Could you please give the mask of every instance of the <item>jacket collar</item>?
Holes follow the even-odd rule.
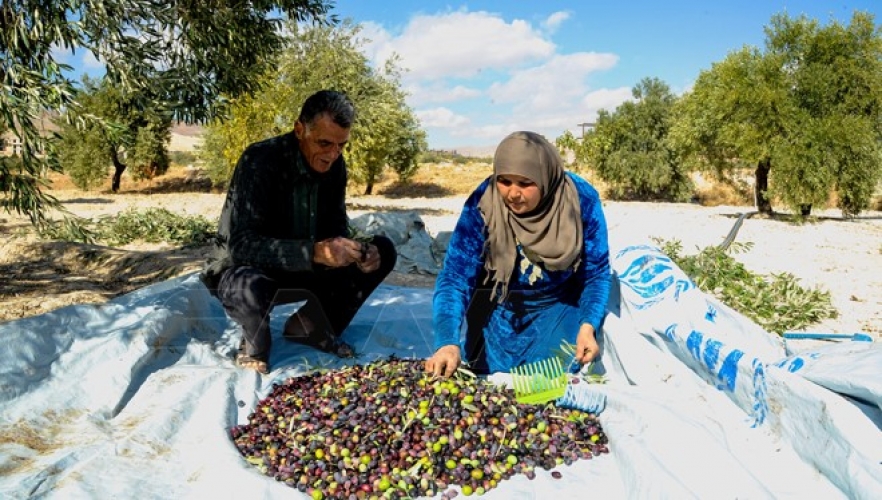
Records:
[[[282,149],[285,157],[285,164],[293,165],[293,174],[295,178],[306,176],[311,179],[318,179],[317,175],[309,166],[300,148],[298,139],[293,129],[283,136],[284,145]]]

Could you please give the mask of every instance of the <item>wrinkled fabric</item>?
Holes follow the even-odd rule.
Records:
[[[509,299],[500,306],[493,309],[487,326],[481,332],[484,338],[484,355],[489,373],[508,372],[513,367],[547,358],[555,355],[559,352],[562,342],[575,344],[580,324],[579,317],[578,295],[566,290],[561,290],[561,294],[549,295],[543,293],[519,291],[512,293]],[[481,353],[474,353],[477,358],[481,359]]]
[[[478,205],[487,226],[485,266],[488,272],[488,279],[492,280],[491,296],[503,301],[507,294],[518,245],[526,249],[549,270],[563,270],[578,264],[581,248],[582,228],[580,224],[579,198],[573,183],[565,173],[562,160],[557,149],[538,133],[521,131],[510,134],[499,144],[494,157],[494,172],[493,177]],[[535,183],[541,195],[538,205],[531,213],[519,215],[512,213],[506,205],[494,182],[497,176],[515,174],[529,179]]]
[[[192,274],[139,289],[99,305],[75,305],[32,317],[0,323],[0,387],[0,498],[53,500],[134,498],[152,500],[209,498],[287,500],[305,495],[255,469],[231,443],[229,427],[246,424],[264,397],[290,377],[310,376],[317,370],[342,370],[394,356],[420,358],[431,355],[432,291],[380,284],[343,335],[360,355],[345,359],[291,341],[274,344],[268,377],[235,366],[232,357],[239,340],[238,327]],[[882,364],[877,356],[857,359],[820,349],[789,355],[782,340],[693,286],[681,286],[683,274],[656,248],[645,247],[613,252],[612,268],[621,281],[613,281],[595,372],[607,378],[608,383],[589,386],[607,396],[607,405],[600,417],[611,453],[548,471],[536,467],[534,480],[520,475],[501,481],[480,500],[601,498],[606,499],[882,499],[882,423],[875,421],[847,395],[857,395],[882,408],[876,381],[882,380]],[[823,366],[835,370],[836,386],[850,389],[845,395],[810,381]],[[277,307],[271,321],[280,327],[297,305]],[[882,342],[861,345],[863,355],[879,354]],[[509,383],[512,377],[497,376],[492,382]],[[806,363],[796,370],[797,355]]]

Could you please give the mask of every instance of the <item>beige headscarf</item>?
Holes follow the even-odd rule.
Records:
[[[582,233],[581,214],[578,194],[572,181],[564,172],[562,160],[556,148],[540,135],[533,132],[520,131],[511,134],[502,141],[497,148],[494,159],[494,176],[478,204],[488,227],[488,238],[484,251],[488,278],[494,281],[492,296],[497,296],[501,302],[508,295],[508,285],[515,263],[518,241],[525,249],[525,253],[542,262],[546,270],[565,270],[578,263],[582,247]],[[505,204],[496,186],[496,175],[514,174],[526,177],[536,183],[540,190],[541,199],[536,209],[528,214],[518,215],[511,212]],[[497,294],[497,288],[501,285],[501,293]]]

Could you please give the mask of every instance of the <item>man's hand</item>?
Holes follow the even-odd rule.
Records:
[[[583,365],[591,361],[600,354],[600,349],[595,337],[595,332],[593,326],[589,324],[582,324],[576,339],[576,347],[575,356],[577,361]]]
[[[425,363],[425,370],[436,376],[451,377],[459,366],[461,361],[460,348],[456,345],[447,345],[438,349]]]
[[[370,273],[379,269],[381,261],[378,248],[372,244],[364,244],[364,252],[360,257],[357,265],[360,270],[365,273]]]
[[[360,261],[362,253],[361,250],[361,244],[357,241],[341,237],[337,237],[317,242],[314,245],[314,253],[313,262],[331,267],[344,267]],[[377,253],[377,261],[379,261],[379,256]]]

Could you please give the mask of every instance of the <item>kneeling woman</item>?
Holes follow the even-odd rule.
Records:
[[[433,300],[433,322],[436,351],[426,363],[426,371],[449,377],[461,364],[463,347],[469,367],[479,373],[508,372],[512,367],[553,356],[564,341],[575,345],[578,363],[587,363],[599,354],[596,336],[605,313],[611,283],[607,227],[598,193],[586,180],[563,169],[563,162],[556,148],[540,135],[532,132],[515,132],[499,143],[494,159],[494,174],[479,185],[466,201],[449,244],[443,268],[437,280]],[[464,320],[467,326],[465,344],[461,346],[460,335]]]

